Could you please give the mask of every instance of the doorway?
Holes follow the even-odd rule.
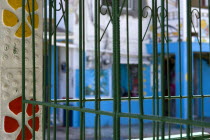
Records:
[[[164,115],[166,116],[175,117],[176,111],[176,100],[174,99],[170,99],[171,96],[175,96],[176,94],[176,79],[175,62],[176,60],[174,55],[169,56],[171,57],[165,59],[164,64],[165,62],[164,66],[165,70],[164,68],[165,78],[165,96],[169,98],[166,98],[165,101],[165,110]]]

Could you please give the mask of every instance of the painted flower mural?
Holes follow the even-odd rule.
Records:
[[[17,140],[21,140],[22,138],[22,130],[19,129],[21,126],[15,118],[9,116],[5,116],[4,121],[4,128],[5,132],[11,134],[19,130],[20,131],[16,139]],[[33,128],[33,119],[31,118],[33,114],[33,108],[31,104],[28,104],[26,108],[26,113],[30,119],[26,122],[25,129],[25,139],[28,140],[32,139],[32,135],[31,131]],[[18,115],[22,115],[19,113],[22,113],[22,98],[21,96],[13,100],[9,103],[9,108],[11,112],[13,112],[18,118]],[[35,128],[34,126],[35,131],[39,131],[40,125],[40,121],[38,116],[36,116],[35,119]],[[35,113],[37,114],[39,111],[39,107],[37,104],[35,107]]]
[[[15,36],[21,38],[22,36],[22,23],[19,21],[21,21],[16,14],[9,10],[5,10],[7,9],[3,10],[3,21],[4,25],[10,27],[19,26],[19,27],[15,33]],[[27,2],[25,6],[25,9],[28,14],[27,19],[25,23],[25,35],[26,37],[30,37],[32,34],[31,27],[32,29],[32,14],[31,16],[32,10],[32,0],[27,0]],[[18,9],[22,7],[22,0],[8,0],[8,4],[16,11]],[[39,18],[38,14],[35,13],[34,17],[34,27],[36,30],[39,26]],[[36,12],[38,9],[38,4],[36,0],[35,0],[34,7],[34,12]]]

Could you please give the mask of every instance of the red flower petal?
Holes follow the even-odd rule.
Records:
[[[27,112],[28,116],[32,116],[33,111],[33,107],[32,104],[28,104],[26,112]],[[37,104],[35,107],[35,112],[36,114],[39,110],[39,106]],[[32,100],[32,99],[31,98],[31,100]]]
[[[38,131],[39,129],[39,117],[35,117],[35,131]],[[33,129],[32,126],[33,128],[33,118],[28,121],[29,126]]]
[[[32,134],[28,127],[26,125],[25,128],[25,140],[31,140],[32,138]],[[22,140],[22,129],[18,136],[16,140]]]
[[[10,133],[14,132],[18,129],[19,125],[17,121],[18,120],[16,120],[13,118],[6,116],[4,122],[4,126],[5,132]]]
[[[9,108],[13,113],[17,115],[21,112],[22,112],[22,97],[21,96],[15,99],[9,103]]]

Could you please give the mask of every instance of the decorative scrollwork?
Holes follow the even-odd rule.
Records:
[[[142,10],[142,14],[143,12],[142,16],[143,18],[147,18],[149,13],[149,12],[145,10],[149,9],[151,12],[151,16],[152,14],[152,8],[148,6],[145,6]],[[146,13],[146,14],[145,15],[145,13]]]
[[[56,11],[61,11],[62,9],[62,15],[58,21],[58,23],[56,23],[56,30],[62,20],[63,18],[65,23],[66,22],[65,19],[65,13],[64,6],[62,0],[60,0],[59,5],[60,6],[57,10],[56,8]],[[53,31],[51,35],[52,37],[55,31],[54,32]],[[53,4],[52,6],[54,8],[55,8]],[[67,0],[63,0],[64,2]],[[52,3],[54,4],[53,1]]]
[[[56,11],[60,11],[62,8],[62,4],[63,3],[59,2],[59,6],[58,10],[56,6]],[[54,3],[53,1],[55,0],[52,0],[52,7],[55,8]],[[64,0],[64,1],[65,1],[66,0]]]
[[[168,12],[164,7],[164,18],[166,18],[168,16]],[[162,6],[159,6],[157,9],[158,18],[160,14],[161,15],[162,14],[160,10],[160,13],[158,12],[161,7],[162,9]]]
[[[111,4],[106,0],[105,0],[106,4],[102,3],[100,7],[100,12],[102,15],[106,15],[109,14],[109,15],[112,20],[112,16],[110,8]]]
[[[199,18],[200,20],[200,13],[198,9],[194,9],[191,11],[191,15],[193,15],[193,12],[198,20]],[[196,15],[196,13],[197,13],[197,14]]]
[[[193,9],[191,12],[191,17],[194,17],[192,15],[194,14],[197,20],[198,20],[202,17],[199,15],[201,15],[199,10],[197,9]],[[195,28],[195,26],[193,22],[193,19],[191,19],[191,23],[194,31],[197,35],[196,36],[199,43],[199,45],[201,41],[198,37],[198,34]]]
[[[146,30],[143,36],[142,41],[144,40],[149,29],[149,25],[150,26],[153,15],[152,13],[153,11],[151,7],[147,6],[145,6],[142,10],[142,14],[143,12],[142,16],[143,18],[147,18],[149,14],[149,11],[151,11],[151,14],[148,25],[147,26]]]
[[[108,6],[105,5],[101,5],[100,8],[100,12],[102,15],[106,15],[108,12]],[[105,7],[107,8],[104,8]]]
[[[161,10],[159,14],[159,9],[163,8],[161,7],[163,6],[159,6],[157,9],[157,18],[160,25],[161,27],[161,23],[162,24],[159,16],[162,15],[162,11]],[[168,13],[167,9],[164,8],[164,16],[162,17],[167,18],[168,17]],[[164,36],[165,41],[167,42],[168,41],[166,37]],[[164,26],[165,28],[165,25]],[[168,25],[167,26],[168,28]],[[168,35],[167,34],[167,36],[168,36]]]
[[[106,4],[102,3],[102,5],[100,7],[100,11],[99,11],[103,16],[108,15],[110,16],[110,19],[107,25],[104,29],[100,29],[103,30],[102,37],[101,35],[100,42],[102,40],[109,26],[112,21],[112,16],[110,8],[111,4],[106,0],[105,0]]]

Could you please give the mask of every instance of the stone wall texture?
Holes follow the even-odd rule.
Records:
[[[21,134],[22,130],[21,125],[22,121],[21,120],[23,110],[22,109],[22,64],[22,48],[22,0],[2,0],[0,3],[0,68],[0,140],[21,140]],[[42,37],[43,31],[42,0],[35,0],[35,53],[36,63],[36,97],[38,101],[42,100],[42,59],[42,50],[43,42]],[[25,4],[26,17],[24,17],[26,21],[25,26],[26,44],[25,48],[26,75],[25,82],[26,82],[25,86],[26,100],[33,100],[33,85],[32,44],[32,30],[30,14],[32,13],[32,0],[28,0]],[[25,131],[26,135],[25,136],[26,140],[30,140],[32,137],[32,105],[26,103],[26,108]],[[36,139],[41,139],[42,128],[41,125],[41,112],[42,110],[40,106],[36,106],[36,119],[35,117],[36,123],[35,127],[36,135]]]

